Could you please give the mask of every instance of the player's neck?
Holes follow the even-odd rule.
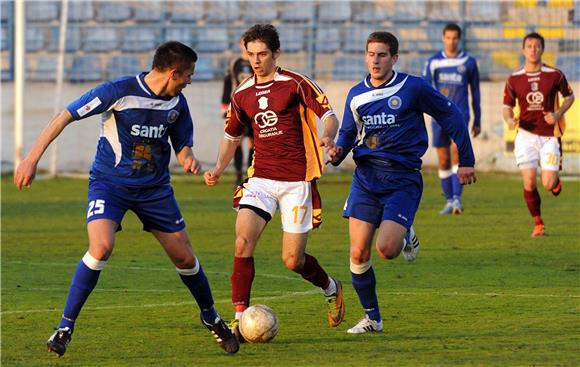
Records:
[[[277,71],[277,68],[274,68],[272,72],[266,75],[262,75],[262,76],[259,75],[255,75],[256,79],[256,83],[259,84],[267,83],[274,80],[275,79],[275,75]]]
[[[371,76],[370,78],[370,82],[374,87],[378,87],[390,80],[391,80],[394,74],[394,72],[395,71],[391,70],[385,75],[385,77],[380,79],[376,79]]]
[[[455,49],[457,50],[451,51],[444,50],[444,52],[445,56],[449,58],[453,58],[457,57],[460,51],[458,50],[460,49]]]
[[[526,62],[524,65],[524,69],[527,73],[531,73],[540,71],[542,66],[542,62],[540,61],[536,62]]]
[[[161,97],[168,96],[167,89],[167,77],[161,73],[155,70],[151,70],[148,74],[145,75],[144,80],[145,83],[154,94]]]

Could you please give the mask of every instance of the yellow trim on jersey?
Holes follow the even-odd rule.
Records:
[[[299,109],[302,127],[303,140],[305,151],[306,164],[305,181],[311,181],[314,179],[321,177],[323,170],[323,153],[321,148],[316,125],[316,114],[311,110],[301,105]]]

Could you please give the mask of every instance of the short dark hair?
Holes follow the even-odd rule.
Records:
[[[274,26],[270,24],[256,24],[247,30],[242,37],[245,47],[250,42],[256,41],[260,41],[266,44],[268,48],[274,53],[280,49],[280,43],[279,36],[278,32]]]
[[[527,34],[523,39],[522,44],[522,48],[526,47],[525,46],[525,43],[527,39],[538,39],[540,42],[543,50],[544,48],[545,50],[545,41],[543,36],[536,32],[534,32]]]
[[[447,23],[443,29],[442,34],[444,35],[446,31],[456,31],[458,34],[459,38],[461,38],[462,32],[461,28],[455,23]]]
[[[369,43],[381,43],[386,44],[389,48],[389,52],[391,56],[398,54],[399,43],[396,37],[390,32],[379,31],[371,33],[367,39],[366,46],[367,51]]]
[[[169,41],[164,43],[158,47],[155,53],[152,64],[152,68],[162,71],[175,67],[180,72],[181,72],[190,67],[192,63],[196,62],[198,58],[197,53],[189,47],[177,41]]]

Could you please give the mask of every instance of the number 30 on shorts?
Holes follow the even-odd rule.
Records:
[[[294,214],[294,223],[297,224],[303,224],[306,216],[306,214],[308,211],[308,207],[306,206],[295,206],[291,209]],[[300,216],[300,221],[299,219]]]
[[[544,156],[544,163],[551,165],[558,165],[559,163],[559,155],[552,153],[546,153]]]
[[[101,199],[96,199],[98,200],[93,200],[89,202],[87,214],[87,218],[89,218],[95,214],[103,214],[105,209],[105,201]]]

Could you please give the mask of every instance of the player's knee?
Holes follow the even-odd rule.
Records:
[[[252,254],[250,250],[251,246],[250,242],[246,237],[241,235],[237,235],[235,241],[235,256],[238,257],[248,257],[252,256]]]
[[[553,178],[548,178],[550,179],[543,180],[542,183],[544,188],[549,191],[553,189],[557,181]]]
[[[82,259],[83,263],[89,268],[93,270],[97,270],[98,271],[103,270],[107,263],[107,260],[99,257],[96,257],[92,255],[91,255],[88,250]]]
[[[286,267],[290,270],[294,272],[298,272],[302,269],[304,260],[297,256],[293,254],[284,254],[282,258],[283,261]]]
[[[401,250],[402,246],[401,241],[390,239],[384,242],[376,244],[376,248],[379,256],[386,260],[390,260],[396,258],[399,254]]]
[[[364,249],[356,247],[352,247],[350,253],[350,257],[351,263],[360,264],[362,264],[368,262],[370,257],[369,252]]]
[[[195,267],[197,263],[195,256],[191,255],[185,255],[187,256],[182,256],[173,259],[174,264],[176,268],[183,269],[191,269]]]
[[[112,247],[104,245],[100,246],[91,246],[90,254],[92,258],[93,258],[98,261],[107,261],[110,256],[111,256],[112,252]],[[87,254],[89,253],[88,251]]]

